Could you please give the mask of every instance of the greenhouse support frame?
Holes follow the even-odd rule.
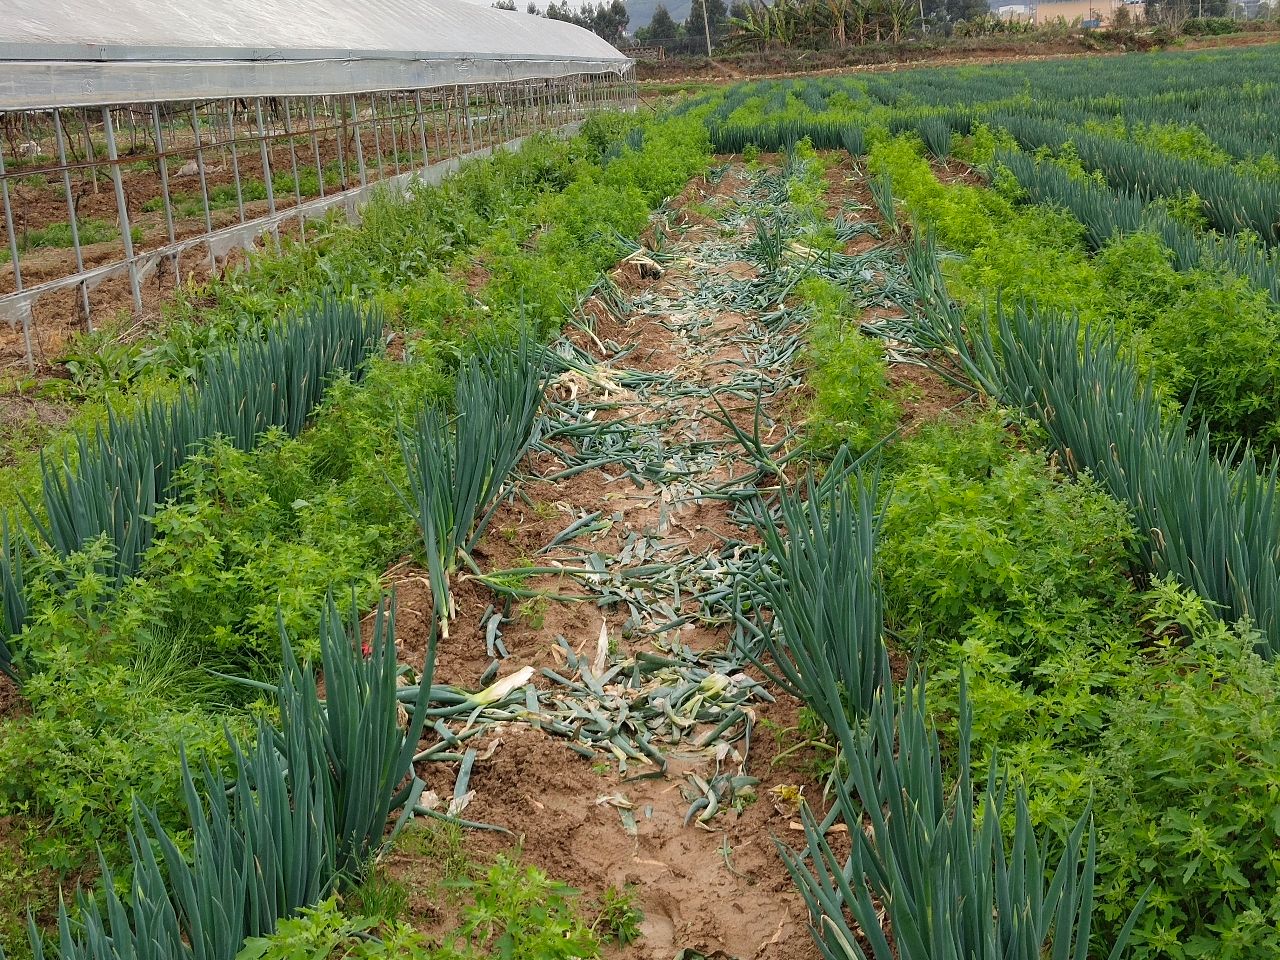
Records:
[[[191,277],[217,274],[236,251],[255,249],[261,240],[278,247],[283,234],[307,243],[309,221],[339,213],[353,220],[376,189],[403,189],[414,176],[435,183],[465,160],[517,145],[532,132],[575,128],[590,112],[634,108],[638,96],[630,60],[596,66],[596,72],[485,82],[387,88],[326,94],[265,95],[48,106],[0,112],[0,225],[3,229],[0,272],[0,321],[22,336],[22,361],[31,369],[45,358],[38,333],[42,323],[92,330],[103,310],[143,315],[157,295]]]

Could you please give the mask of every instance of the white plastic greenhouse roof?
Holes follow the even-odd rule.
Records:
[[[606,41],[571,24],[454,0],[44,0],[3,0],[0,21],[0,110],[228,97],[330,94],[541,78],[625,70],[632,62]]]

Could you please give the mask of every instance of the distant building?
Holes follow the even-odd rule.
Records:
[[[1037,26],[1062,20],[1069,24],[1078,20],[1085,26],[1107,26],[1121,8],[1128,7],[1133,14],[1132,6],[1124,0],[1046,0],[1030,6],[1030,18]]]

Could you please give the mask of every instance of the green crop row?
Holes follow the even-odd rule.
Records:
[[[268,329],[265,340],[244,340],[210,358],[202,384],[172,401],[154,400],[129,418],[109,414],[107,428],[77,435],[75,449],[58,461],[42,461],[42,497],[38,508],[25,505],[35,540],[0,516],[0,583],[6,636],[0,638],[0,670],[17,677],[8,642],[20,635],[27,617],[26,589],[46,552],[63,561],[104,536],[112,552],[99,566],[99,574],[116,585],[136,573],[155,533],[153,519],[157,506],[165,501],[185,461],[205,442],[218,436],[240,450],[250,450],[268,431],[279,430],[296,437],[333,378],[344,375],[359,380],[366,360],[380,343],[381,317],[333,302]]]
[[[1065,208],[1086,227],[1086,237],[1092,249],[1102,249],[1110,240],[1146,230],[1155,234],[1172,253],[1174,265],[1182,272],[1198,268],[1235,274],[1246,279],[1257,288],[1269,293],[1272,302],[1280,306],[1280,254],[1234,238],[1222,238],[1199,231],[1160,206],[1145,204],[1141,198],[1125,191],[1115,191],[1091,178],[1079,176],[1060,163],[1039,161],[1018,150],[1003,147],[994,151],[993,160],[1016,179],[1028,202]]]
[[[744,573],[739,625],[744,649],[775,684],[800,698],[828,733],[838,759],[826,769],[834,802],[823,819],[802,806],[805,848],[776,844],[811,913],[811,932],[823,957],[877,959],[1085,957],[1096,926],[1097,839],[1085,798],[1077,798],[1078,818],[1063,838],[1054,835],[1056,826],[1033,825],[1028,795],[1008,790],[993,754],[985,784],[975,781],[969,749],[975,718],[962,694],[955,723],[958,744],[941,739],[930,720],[924,678],[913,673],[899,684],[889,668],[885,615],[889,589],[879,545],[895,537],[883,526],[893,494],[850,468],[846,445],[818,479],[811,474],[797,489],[752,502],[750,514],[762,545],[757,562]],[[863,448],[892,429],[894,410],[868,410],[887,402],[883,348],[848,315],[868,271],[856,257],[843,257],[828,246],[800,245],[810,231],[806,201],[825,188],[821,159],[802,141],[791,152],[780,179],[762,173],[760,181],[794,201],[773,211],[773,222],[751,247],[771,288],[792,289],[795,315],[809,319],[815,398],[806,426],[809,436],[825,449],[846,440]],[[1142,910],[1141,900],[1130,905],[1132,921],[1106,930],[1099,938],[1114,959],[1121,956]],[[850,829],[851,849],[836,851],[827,833],[838,820]],[[894,268],[877,260],[886,275]]]
[[[1099,171],[1109,184],[1149,201],[1161,197],[1198,196],[1205,215],[1213,226],[1227,234],[1251,229],[1270,245],[1280,241],[1280,181],[1263,180],[1223,166],[1173,154],[1164,149],[1086,131],[1074,130],[1058,123],[1009,112],[991,114],[988,122],[1010,133],[1024,148],[1046,147],[1057,152],[1069,142],[1086,169]]]
[[[42,912],[56,908],[56,881],[82,872],[98,844],[111,865],[128,863],[132,796],[154,811],[164,830],[188,828],[179,750],[208,757],[216,772],[233,759],[221,730],[252,732],[245,711],[253,694],[210,673],[272,680],[278,671],[281,623],[301,655],[314,658],[327,593],[356,590],[352,605],[365,610],[377,599],[379,572],[414,548],[416,523],[390,483],[408,489],[396,426],[426,402],[448,402],[459,365],[487,345],[496,348],[534,322],[547,333],[572,312],[619,250],[618,233],[638,234],[651,208],[675,193],[707,162],[707,135],[697,120],[645,123],[635,149],[609,150],[635,118],[600,118],[572,140],[537,138],[521,151],[470,165],[440,188],[374,202],[362,226],[333,225],[311,245],[262,254],[245,267],[188,295],[157,340],[146,346],[149,370],[124,397],[110,396],[71,425],[91,437],[107,411],[176,392],[170,369],[206,376],[229,341],[260,338],[276,317],[331,299],[377,307],[397,345],[395,357],[373,357],[360,375],[335,379],[302,432],[268,431],[251,450],[217,437],[185,457],[153,515],[153,540],[117,588],[103,576],[116,547],[101,537],[66,557],[44,550],[37,577],[26,579],[27,623],[15,646],[23,651],[25,715],[2,723],[6,748],[0,760],[0,808],[15,826],[0,865],[6,876],[4,935],[13,936],[24,900]]]
[[[961,668],[968,671],[978,739],[989,751],[997,743],[1030,793],[1032,820],[1066,830],[1076,804],[1092,796],[1099,829],[1104,929],[1116,929],[1148,884],[1154,884],[1136,930],[1136,953],[1143,957],[1247,957],[1275,951],[1280,905],[1261,880],[1275,868],[1276,834],[1269,786],[1278,762],[1268,704],[1280,691],[1280,668],[1255,653],[1274,649],[1276,605],[1275,464],[1259,473],[1251,460],[1233,464],[1215,457],[1203,432],[1188,439],[1184,424],[1168,424],[1150,386],[1111,338],[1083,333],[1075,320],[1032,306],[1001,308],[992,324],[969,324],[947,298],[932,249],[922,244],[913,259],[925,302],[923,341],[945,347],[986,391],[1034,418],[1022,436],[1046,443],[1078,484],[1047,484],[1035,454],[997,455],[1013,441],[1004,429],[970,433],[966,443],[921,438],[896,455],[894,500],[886,518],[890,622],[921,644],[944,703],[957,704]],[[1135,596],[1126,567],[1137,561],[1154,575],[1147,593]]]
[[[1257,624],[1273,616],[1275,541],[1265,495],[1233,499],[1237,491],[1274,489],[1275,478],[1216,461],[1203,441],[1184,471],[1178,450],[1193,450],[1176,427],[1143,460],[1103,472],[1083,456],[1129,455],[1113,438],[1141,437],[1131,425],[1164,414],[1148,397],[1146,414],[1120,406],[1125,385],[1094,386],[1100,367],[1085,363],[1064,375],[1082,337],[1073,321],[1036,311],[1038,337],[1058,344],[1054,362],[1017,326],[987,327],[979,312],[940,314],[951,305],[934,250],[925,247],[911,260],[928,314],[950,320],[917,331],[917,339],[936,346],[973,351],[972,339],[986,337],[979,359],[1006,356],[991,345],[1027,342],[1018,370],[1064,389],[1034,408],[1075,425],[1077,407],[1092,402],[1096,433],[1059,444],[1050,463],[1032,447],[1058,439],[1053,428],[993,411],[974,420],[945,421],[887,448],[879,491],[848,497],[813,488],[782,515],[783,541],[771,515],[761,533],[775,560],[756,591],[775,608],[776,634],[762,633],[773,663],[795,664],[783,680],[811,679],[801,692],[858,769],[837,794],[841,817],[873,826],[850,860],[825,844],[827,823],[808,819],[806,856],[783,854],[814,913],[833,918],[852,915],[870,936],[866,956],[972,954],[981,949],[963,938],[991,917],[1016,913],[1012,900],[987,899],[989,889],[1013,891],[998,878],[1001,848],[1018,835],[1014,849],[1038,858],[1022,877],[1058,867],[1047,851],[1065,849],[1073,868],[1054,874],[1095,890],[1090,956],[1106,956],[1123,941],[1132,917],[1132,954],[1145,958],[1244,957],[1274,952],[1280,907],[1264,885],[1274,865],[1275,827],[1256,818],[1274,804],[1268,785],[1278,768],[1269,703],[1280,693],[1280,669],[1256,655],[1269,641]],[[872,729],[841,737],[842,716],[863,716],[876,685],[877,610],[900,652],[913,652],[929,668],[929,699],[949,744],[973,742],[985,761],[1007,766],[1012,783],[979,796],[979,829],[966,805],[940,799],[968,765],[932,744],[918,687],[899,694],[897,710],[877,705]],[[985,191],[939,185],[911,141],[886,141],[873,156],[909,158],[920,168],[921,198],[956,234],[994,243],[1002,224],[973,218],[988,207],[1034,216]],[[1030,946],[995,937],[1005,950],[1051,951],[1071,936],[1036,924],[1034,909],[1022,931]],[[854,927],[831,922],[815,929],[825,956],[853,957]],[[964,868],[963,897],[933,873],[925,848]],[[1250,590],[1205,582],[1202,572],[1252,569]],[[882,904],[917,904],[889,916],[893,938],[881,942]],[[1085,856],[1087,824],[1079,818],[1088,805],[1096,828],[1096,855]],[[929,929],[914,926],[923,897],[935,895]],[[1015,385],[997,395],[1020,407],[1026,391]],[[1217,519],[1217,541],[1205,541],[1203,519]],[[1203,481],[1176,483],[1189,470],[1208,471]],[[900,825],[929,824],[927,839]],[[1052,463],[1081,473],[1070,483]],[[1047,280],[1072,276],[1074,260]],[[893,804],[911,797],[911,815]],[[1166,573],[1148,581],[1142,567]],[[1188,500],[1188,489],[1215,500]],[[1041,223],[1042,239],[1058,232]],[[955,904],[976,905],[970,917]]]
[[[1265,879],[1276,867],[1272,783],[1278,766],[1270,704],[1280,692],[1280,669],[1258,656],[1276,642],[1275,471],[1216,458],[1204,431],[1188,440],[1186,422],[1159,427],[1167,413],[1114,343],[1093,341],[1062,311],[1009,309],[987,324],[981,306],[994,277],[1009,304],[1035,296],[1075,312],[1111,285],[1113,309],[1151,313],[1153,290],[1189,288],[1154,235],[1140,233],[1089,257],[1081,226],[1062,214],[1019,204],[991,190],[939,183],[916,142],[904,137],[871,146],[878,202],[894,211],[888,178],[897,175],[909,213],[921,211],[969,257],[942,257],[953,288],[976,308],[953,313],[935,250],[924,246],[912,262],[928,313],[947,322],[916,330],[920,341],[969,357],[965,368],[1005,403],[1029,409],[1045,423],[988,414],[971,423],[930,427],[885,453],[883,491],[816,486],[777,513],[759,513],[770,562],[753,589],[775,617],[757,636],[778,679],[800,691],[854,768],[836,793],[838,816],[871,826],[849,856],[826,845],[826,822],[806,817],[808,848],[784,856],[814,915],[829,918],[813,930],[825,957],[979,955],[992,944],[1030,956],[1072,947],[1069,918],[1052,931],[1029,909],[1019,942],[1004,928],[980,946],[967,939],[1033,892],[999,878],[1011,837],[1025,878],[1046,872],[1098,895],[1087,955],[1106,956],[1132,932],[1133,953],[1144,958],[1244,957],[1274,953],[1280,908]],[[897,709],[875,704],[880,609],[895,641],[930,666],[930,702],[961,746],[959,776],[965,776],[969,735],[987,758],[1007,765],[1014,784],[978,789],[980,811],[944,800],[957,772],[931,738],[918,686],[898,694]],[[791,287],[814,315],[843,312],[843,291],[820,281]],[[944,858],[965,880],[954,888],[932,870]],[[1088,842],[1080,812],[1091,800],[1097,847]],[[875,396],[858,375],[846,385],[865,402]],[[840,395],[813,379],[818,401]],[[1229,376],[1239,364],[1220,355],[1218,364]],[[875,711],[869,730],[849,721]],[[1064,870],[1045,854],[1065,848]],[[1057,448],[1049,465],[1033,445]],[[1014,242],[1002,271],[1001,239]],[[923,910],[934,922],[923,930],[914,922]],[[1054,463],[1079,476],[1067,483]]]
[[[393,614],[380,605],[364,655],[358,616],[345,625],[331,599],[319,629],[325,698],[320,697],[315,669],[299,665],[284,634],[284,666],[277,690],[280,727],[260,719],[246,743],[231,742],[231,771],[226,777],[203,760],[196,774],[184,754],[181,759],[182,791],[187,817],[183,833],[168,830],[155,810],[140,803],[134,807],[129,835],[128,894],[119,894],[111,867],[103,860],[97,896],[80,892],[74,911],[63,901],[58,907],[56,955],[64,960],[175,960],[237,956],[246,939],[271,933],[279,920],[359,882],[373,858],[406,822],[403,816],[388,836],[388,816],[415,803],[425,785],[412,769],[431,691],[434,647],[429,650],[407,730],[397,721],[399,678]],[[42,932],[32,923],[28,942],[35,957],[45,956]]]
[[[1274,388],[1280,373],[1280,312],[1265,294],[1243,280],[1217,270],[1212,259],[1193,270],[1176,270],[1177,256],[1153,232],[1113,233],[1092,258],[1088,254],[1085,225],[1060,209],[1016,202],[1024,197],[1019,181],[1011,176],[994,189],[939,182],[917,145],[906,138],[882,142],[870,150],[869,170],[890,180],[893,193],[919,222],[927,226],[941,245],[965,255],[947,269],[961,299],[1032,299],[1043,306],[1078,316],[1086,324],[1115,329],[1136,349],[1144,368],[1153,374],[1159,394],[1178,405],[1194,400],[1193,418],[1207,421],[1216,440],[1225,445],[1241,440],[1266,448],[1280,441],[1280,397]]]

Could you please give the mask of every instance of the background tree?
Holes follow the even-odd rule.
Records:
[[[685,22],[684,29],[692,52],[706,52],[706,39],[708,28],[713,45],[728,32],[728,8],[723,0],[693,0],[689,16]],[[705,3],[706,21],[704,26],[703,11]]]
[[[576,9],[570,5],[569,0],[558,2],[551,0],[543,15],[547,18],[572,23],[595,33],[611,43],[618,43],[622,41],[630,18],[623,0],[612,0],[598,4],[588,3]],[[537,13],[537,6],[531,1],[528,8],[530,13]]]
[[[679,32],[679,27],[664,4],[659,4],[655,10],[650,23],[647,29],[648,39],[658,41],[671,41],[677,39]]]
[[[947,21],[952,24],[963,21],[968,22],[987,17],[990,11],[986,0],[946,0],[945,7]]]
[[[906,34],[919,19],[919,0],[880,0],[875,11],[878,15],[876,22],[877,39],[887,39],[894,43],[901,43]]]
[[[1187,19],[1197,14],[1199,6],[1198,1],[1193,3],[1188,0],[1146,0],[1147,18],[1149,22],[1165,27],[1175,34],[1179,34]]]

